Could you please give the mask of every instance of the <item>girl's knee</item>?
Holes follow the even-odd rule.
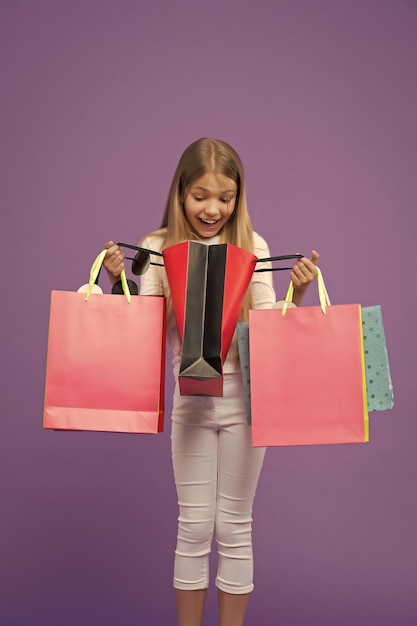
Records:
[[[214,529],[214,522],[211,520],[190,520],[180,516],[178,527],[178,534],[177,551],[202,555],[210,552]]]
[[[242,548],[244,549],[251,548],[252,544],[252,516],[250,515],[245,516],[239,515],[223,515],[219,514],[216,520],[215,533],[217,542],[219,546],[219,550],[223,549],[227,551],[234,550],[237,548]]]

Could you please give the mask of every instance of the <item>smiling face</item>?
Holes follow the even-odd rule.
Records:
[[[195,181],[186,194],[184,200],[184,206],[185,214],[192,229],[202,238],[209,238],[218,234],[229,219],[234,210],[237,193],[237,185],[235,181],[223,175],[210,172]]]

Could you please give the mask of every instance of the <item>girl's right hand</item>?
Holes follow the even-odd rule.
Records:
[[[124,257],[121,248],[111,240],[104,245],[107,250],[103,263],[103,265],[108,272],[109,276],[113,283],[119,280],[121,274],[124,269]]]

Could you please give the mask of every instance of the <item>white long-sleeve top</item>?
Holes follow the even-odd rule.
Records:
[[[276,300],[272,276],[272,272],[255,272],[252,277],[251,282],[253,305],[255,309],[264,309],[271,308]],[[141,276],[140,295],[163,295],[170,298],[170,292],[165,270],[163,267],[151,265],[145,274]],[[167,334],[173,353],[173,361],[174,375],[178,374],[181,356],[181,342],[175,318],[168,320]],[[235,332],[224,366],[224,373],[240,372],[237,341]],[[147,236],[140,244],[150,250],[160,252],[163,244],[164,234],[162,230],[160,233]],[[265,258],[270,256],[269,248],[265,240],[258,234],[254,232],[254,255],[259,258]],[[218,235],[214,237],[200,240],[200,242],[208,245],[221,243]],[[264,267],[272,267],[269,262],[256,264],[257,269]],[[152,261],[157,261],[159,257],[153,257]]]

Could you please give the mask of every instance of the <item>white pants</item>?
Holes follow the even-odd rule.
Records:
[[[174,587],[183,590],[207,589],[209,582],[209,557],[213,535],[216,537],[218,549],[218,568],[216,584],[220,590],[234,594],[249,593],[253,588],[252,520],[252,505],[265,452],[265,448],[252,448],[251,430],[247,423],[243,397],[241,374],[225,374],[224,385],[224,396],[220,398],[197,396],[180,396],[177,386],[174,397],[172,436],[172,451],[174,472],[179,504],[178,532],[174,572]]]

